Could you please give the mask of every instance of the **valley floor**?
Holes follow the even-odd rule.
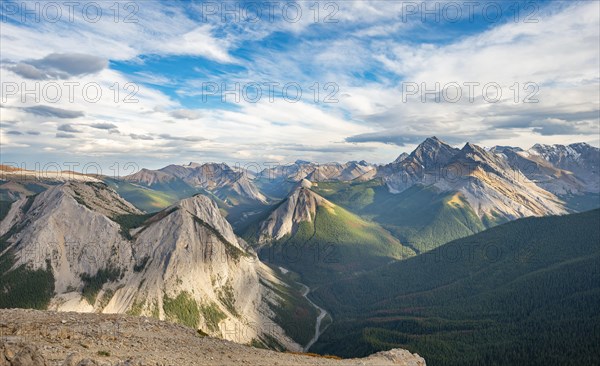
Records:
[[[66,313],[16,309],[0,309],[0,366],[27,365],[43,366],[116,365],[179,365],[183,366],[200,365],[282,365],[289,366],[312,365],[316,366],[387,365],[422,366],[426,363],[421,357],[400,349],[383,352],[361,359],[338,360],[301,354],[281,353],[251,347],[200,335],[193,329],[152,318],[136,317],[113,314]]]

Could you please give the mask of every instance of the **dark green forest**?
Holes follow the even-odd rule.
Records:
[[[589,212],[558,217],[528,218],[498,226],[478,234],[451,242],[425,254],[392,264],[349,280],[341,281],[318,288],[312,296],[331,311],[334,321],[311,351],[349,357],[365,356],[371,353],[396,347],[406,348],[423,356],[430,365],[595,365],[600,359],[600,209]]]

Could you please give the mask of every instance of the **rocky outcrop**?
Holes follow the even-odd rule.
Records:
[[[205,336],[190,328],[154,319],[113,314],[89,314],[26,310],[0,310],[0,366],[73,366],[98,365],[139,366],[143,365],[206,366],[238,365],[261,366],[283,365],[290,366],[389,366],[393,365],[416,366],[426,366],[425,359],[400,348],[378,353],[363,359],[338,359],[298,353],[281,353],[247,346]]]
[[[47,366],[48,364],[45,357],[41,353],[39,349],[35,345],[26,343],[10,343],[4,341],[0,343],[0,366]]]
[[[0,164],[0,180],[26,182],[43,182],[52,183],[73,181],[74,182],[100,182],[99,179],[91,175],[82,174],[74,171],[50,170],[45,168],[44,170],[28,170]]]
[[[443,190],[449,190],[461,192],[471,206],[480,217],[499,217],[510,220],[531,216],[559,215],[568,213],[562,202],[558,197],[535,184],[517,170],[513,169],[504,158],[483,149],[476,145],[468,143],[452,158],[446,167],[448,174],[435,182],[435,186]]]
[[[439,173],[458,152],[459,150],[452,147],[446,144],[435,137],[427,138],[423,143],[422,143],[409,155],[401,155],[392,163],[378,168],[377,176],[383,178],[392,192],[396,193],[401,192],[410,187],[416,184],[427,185],[432,184]]]
[[[56,171],[48,170],[38,171],[22,169],[0,164],[0,200],[11,201],[16,201],[43,191],[57,184],[68,182],[101,182],[96,176],[83,174],[71,171]]]
[[[158,184],[162,184],[169,183],[175,180],[177,177],[174,176],[165,172],[153,170],[145,169],[141,169],[141,170],[133,174],[124,177],[124,180],[130,182],[142,184],[151,187]]]

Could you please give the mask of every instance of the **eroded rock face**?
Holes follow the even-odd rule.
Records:
[[[366,358],[341,360],[297,354],[274,352],[200,335],[193,329],[155,319],[114,314],[66,313],[18,309],[0,309],[0,366],[130,366],[155,365],[193,366],[197,365],[208,366],[238,365],[261,366],[283,365],[290,366],[389,366],[393,365],[414,366],[425,366],[425,360],[419,356],[402,349],[395,349],[378,353]]]
[[[537,155],[550,163],[557,168],[570,172],[583,184],[582,189],[587,192],[597,193],[600,189],[600,149],[585,143],[575,143],[567,146],[561,145],[549,145],[535,144],[527,153]]]
[[[509,220],[531,216],[559,215],[567,213],[564,203],[556,195],[545,189],[550,186],[539,185],[530,179],[538,178],[537,174],[525,174],[517,168],[519,155],[510,160],[506,154],[487,151],[476,145],[468,143],[460,150],[451,147],[435,138],[429,138],[415,149],[411,154],[399,161],[379,168],[378,174],[384,181],[392,193],[399,193],[415,185],[431,187],[440,192],[458,192],[480,218],[489,217],[498,217]],[[571,180],[562,183],[572,184]]]
[[[503,155],[514,169],[519,171],[531,181],[547,191],[557,195],[563,195],[572,194],[576,195],[588,192],[594,192],[594,187],[586,184],[577,174],[558,168],[541,156],[533,151],[524,151],[518,148],[502,147],[503,148],[495,147],[492,151]]]
[[[103,183],[91,182],[86,183],[71,182],[48,189],[34,198],[22,200],[11,206],[5,230],[9,232],[6,251],[0,252],[0,259],[5,255],[15,259],[13,269],[22,266],[31,270],[46,270],[52,273],[55,293],[48,306],[49,310],[88,312],[123,313],[149,316],[187,324],[200,329],[205,333],[243,343],[248,343],[267,334],[274,337],[285,349],[300,350],[301,346],[291,339],[273,319],[275,315],[268,304],[275,306],[281,301],[265,283],[281,284],[281,279],[259,261],[255,253],[236,237],[231,226],[221,214],[215,202],[205,196],[199,195],[185,199],[148,218],[139,219],[141,213]],[[134,230],[122,224],[133,217],[142,221]]]

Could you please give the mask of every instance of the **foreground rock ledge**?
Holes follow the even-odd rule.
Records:
[[[389,365],[426,366],[424,359],[401,348],[378,353],[366,358],[338,360],[297,354],[275,352],[246,346],[228,341],[202,336],[190,328],[150,318],[108,314],[67,313],[17,309],[0,309],[0,366],[62,366],[109,365],[130,366],[145,365],[149,366],[168,365],[186,366],[195,365],[256,365],[275,366],[315,365],[330,366],[375,365],[380,366]]]

